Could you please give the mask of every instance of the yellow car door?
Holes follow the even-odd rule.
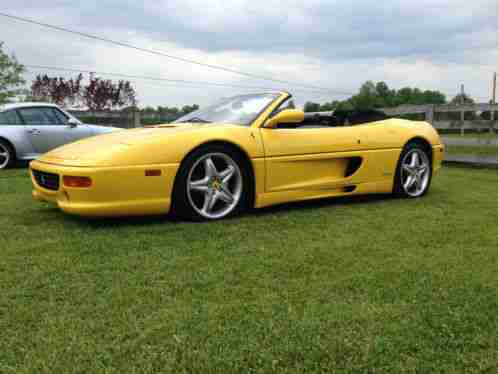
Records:
[[[328,190],[333,190],[356,183],[381,179],[391,174],[395,167],[390,157],[386,157],[384,150],[395,148],[396,139],[387,134],[383,121],[371,124],[340,127],[309,127],[305,126],[294,128],[260,128],[265,150],[266,176],[265,192],[279,192],[297,190],[305,190],[319,195]],[[362,172],[355,173],[361,166]]]

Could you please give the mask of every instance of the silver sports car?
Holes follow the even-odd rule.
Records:
[[[70,114],[53,104],[39,103],[17,103],[0,106],[0,170],[11,166],[18,160],[31,160],[48,151],[59,146],[87,137],[118,130],[117,128],[84,124]]]

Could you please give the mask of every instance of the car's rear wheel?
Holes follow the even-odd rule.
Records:
[[[250,177],[244,162],[238,153],[222,145],[210,145],[202,148],[194,152],[183,162],[176,179],[173,197],[173,212],[184,218],[195,220],[218,220],[239,213],[248,205],[248,185]]]
[[[415,142],[408,144],[402,152],[399,160],[395,177],[394,192],[396,196],[411,198],[416,198],[425,195],[429,189],[432,177],[432,168],[430,155],[427,150],[422,144]]]
[[[14,165],[15,161],[15,152],[13,148],[8,143],[3,140],[0,140],[0,170],[8,168]]]

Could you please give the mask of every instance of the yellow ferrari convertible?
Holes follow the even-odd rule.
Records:
[[[435,129],[428,123],[389,118],[366,112],[337,112],[308,114],[292,108],[289,92],[240,95],[226,99],[181,118],[173,123],[106,134],[68,144],[44,155],[30,164],[30,171],[34,187],[33,196],[36,200],[54,202],[65,212],[82,216],[97,217],[165,214],[171,211],[185,218],[197,220],[215,220],[239,213],[249,208],[258,208],[281,203],[339,196],[378,193],[392,193],[400,197],[419,198],[428,191],[432,177],[442,164],[444,148]]]

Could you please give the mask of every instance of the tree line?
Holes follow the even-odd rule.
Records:
[[[313,102],[307,102],[304,106],[304,112],[311,112],[341,110],[364,109],[387,108],[407,104],[419,105],[426,104],[442,104],[446,103],[446,96],[442,93],[438,91],[424,90],[417,88],[405,87],[398,90],[392,89],[384,82],[373,83],[372,81],[366,81],[360,88],[358,93],[343,101],[336,100],[321,104]]]
[[[313,112],[339,110],[366,109],[387,108],[396,107],[402,105],[418,105],[441,104],[448,104],[446,95],[439,91],[435,90],[422,90],[418,88],[406,87],[397,90],[391,88],[384,82],[375,83],[371,81],[366,81],[360,88],[358,93],[343,101],[335,100],[321,104],[313,102],[305,102],[304,109],[305,112]],[[451,104],[473,104],[474,100],[466,94],[462,93],[455,96],[448,102]]]
[[[63,77],[50,77],[46,74],[36,76],[25,98],[26,101],[51,102],[64,107],[73,106],[82,106],[94,111],[102,111],[115,109],[119,109],[125,107],[135,107],[137,103],[135,91],[130,82],[122,80],[115,82],[105,79],[99,78],[92,73],[85,84],[82,73],[74,78],[67,79]]]
[[[145,124],[151,124],[163,122],[170,122],[175,120],[181,117],[194,111],[199,109],[199,105],[195,104],[191,105],[186,105],[180,108],[176,107],[159,106],[155,108],[150,106],[147,106],[139,111],[145,116],[142,116],[142,122]]]

